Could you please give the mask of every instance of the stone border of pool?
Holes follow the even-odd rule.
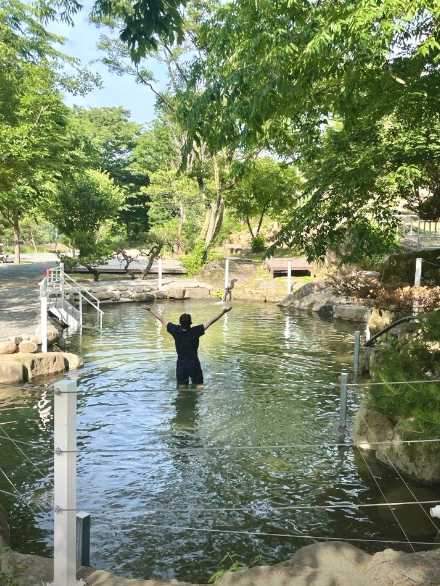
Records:
[[[296,586],[334,584],[340,586],[369,586],[373,583],[377,586],[437,586],[440,582],[440,550],[408,553],[387,549],[374,554],[369,554],[347,542],[334,541],[317,543],[300,548],[289,560],[269,566],[257,566],[235,572],[227,572],[216,582],[217,586]],[[3,548],[0,552],[0,571],[9,576],[21,586],[49,585],[53,578],[53,560],[34,555],[22,554]],[[79,584],[91,586],[202,586],[185,582],[160,580],[137,580],[120,577],[105,571],[82,567],[78,572]]]

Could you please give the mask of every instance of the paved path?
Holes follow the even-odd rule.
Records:
[[[11,265],[0,264],[0,341],[21,334],[34,334],[39,322],[39,282],[42,278],[46,269],[56,264],[56,257],[52,255],[32,255],[24,256],[24,260],[32,260],[31,264]]]

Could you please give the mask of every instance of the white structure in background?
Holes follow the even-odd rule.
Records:
[[[400,228],[400,232],[403,242],[407,247],[415,249],[432,249],[440,246],[440,221],[435,221],[423,220],[418,216],[414,214],[400,214],[399,218]]]
[[[158,290],[161,291],[163,287],[163,262],[162,258],[159,258],[158,261]]]
[[[229,286],[229,270],[230,260],[231,259],[227,258],[225,260],[225,268],[224,283],[224,287],[225,293]]]
[[[85,288],[81,286],[73,279],[69,275],[65,274],[63,262],[57,267],[52,269],[48,269],[46,276],[40,283],[41,332],[42,342],[42,352],[47,352],[47,327],[48,313],[54,316],[62,323],[75,331],[82,331],[83,325],[83,304],[85,303],[91,306],[96,312],[99,328],[102,329],[102,324],[103,312],[100,308],[100,301],[89,291]]]
[[[292,262],[290,259],[288,262],[287,281],[287,295],[290,295],[292,291]]]

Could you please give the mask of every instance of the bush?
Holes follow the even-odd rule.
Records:
[[[362,271],[354,271],[356,272],[334,275],[330,275],[327,279],[329,284],[337,295],[348,297],[353,297],[365,299],[373,299],[377,298],[381,288],[378,277]]]
[[[182,263],[189,275],[193,275],[198,274],[206,263],[208,259],[208,251],[202,241],[196,243],[191,254],[187,255],[182,258]]]
[[[409,341],[396,340],[379,354],[373,372],[374,379],[383,382],[415,380],[440,379],[440,312],[434,312],[424,317]],[[428,437],[440,433],[440,383],[429,383],[423,384],[386,385],[373,387],[368,398],[371,406],[394,420],[401,418],[407,420],[407,427],[409,432]]]
[[[255,253],[264,252],[266,248],[266,244],[265,239],[263,236],[259,235],[254,237],[253,237],[251,241],[251,251]]]

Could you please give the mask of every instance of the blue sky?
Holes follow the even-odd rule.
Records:
[[[66,42],[63,48],[65,53],[80,59],[83,65],[95,72],[99,73],[102,79],[102,88],[94,91],[83,97],[66,94],[66,104],[95,107],[110,106],[122,106],[131,112],[133,120],[145,124],[154,118],[154,106],[155,102],[153,94],[146,88],[138,84],[129,76],[120,77],[108,71],[102,63],[92,63],[101,57],[97,47],[100,35],[104,31],[88,21],[88,11],[84,10],[75,17],[75,23],[73,27],[59,23],[54,23],[49,27],[51,31],[66,38]],[[165,71],[156,63],[152,63],[151,68],[156,78],[164,84],[165,80]]]

